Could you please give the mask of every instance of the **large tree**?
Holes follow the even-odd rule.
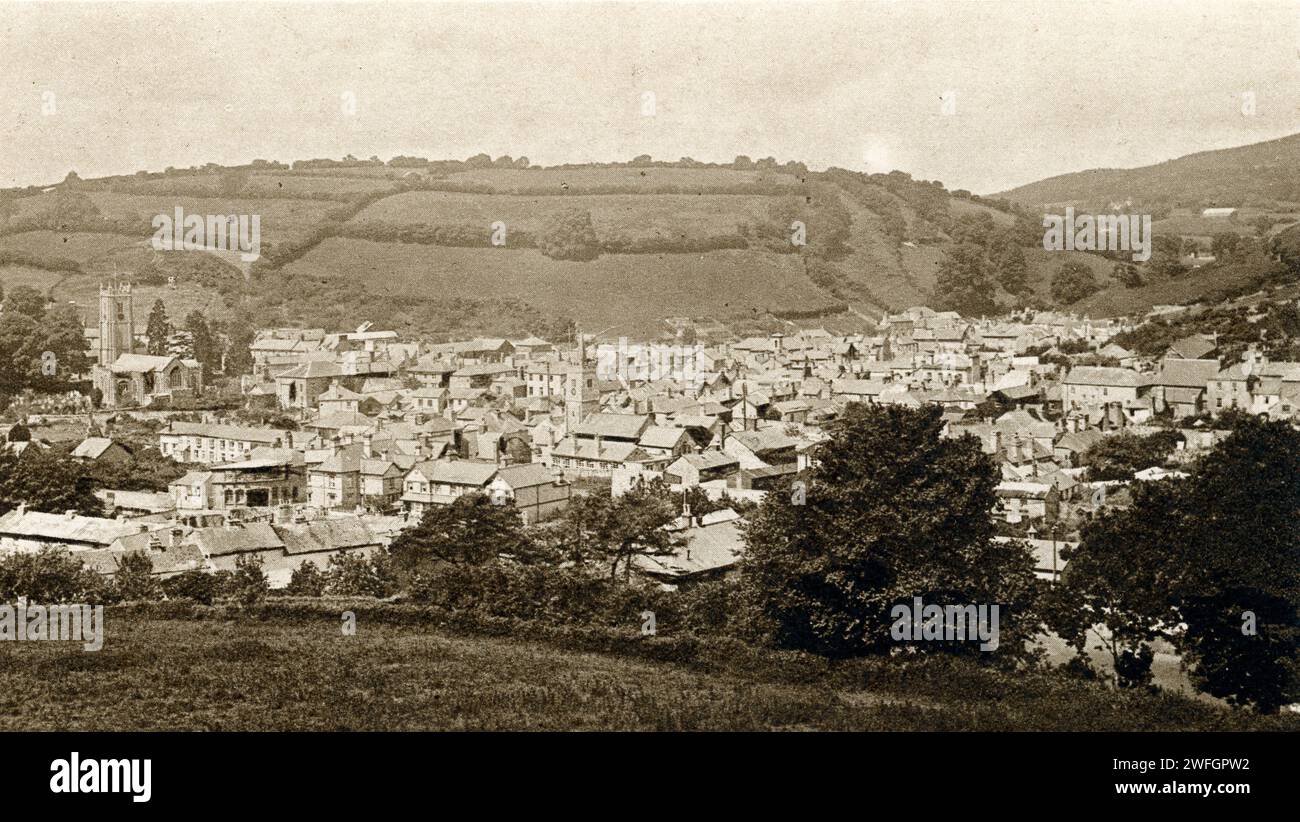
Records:
[[[1052,626],[1081,652],[1094,637],[1108,644],[1117,664],[1130,667],[1123,675],[1134,682],[1149,679],[1150,642],[1160,636],[1175,642],[1190,664],[1193,680],[1207,693],[1269,712],[1300,698],[1300,544],[1296,524],[1300,519],[1300,435],[1287,422],[1239,421],[1232,434],[1196,465],[1190,478],[1138,485],[1131,508],[1107,513],[1084,527],[1080,548],[1069,556]]]
[[[409,578],[420,571],[440,564],[481,565],[494,560],[501,554],[528,561],[533,557],[536,547],[524,527],[518,510],[511,501],[495,501],[486,494],[474,493],[460,496],[447,505],[434,505],[427,510],[416,526],[406,529],[392,543],[390,551],[398,570]]]
[[[937,306],[943,309],[956,311],[965,316],[980,316],[996,313],[997,307],[994,297],[995,285],[989,273],[989,267],[982,248],[974,244],[966,243],[955,247],[947,253],[939,266],[935,288],[935,299]]]
[[[148,354],[161,357],[167,353],[168,338],[171,333],[171,325],[167,317],[165,305],[161,299],[156,299],[149,313],[146,333],[148,338]]]
[[[25,449],[21,455],[6,447],[0,446],[0,515],[24,503],[32,510],[54,513],[63,513],[70,510],[86,516],[102,516],[102,504],[93,494],[94,482],[83,472],[81,464],[62,452],[33,445]]]
[[[1035,580],[1029,551],[1021,544],[995,542],[991,511],[996,504],[997,469],[974,438],[944,438],[941,408],[917,409],[849,404],[838,421],[832,438],[818,447],[816,466],[807,474],[802,493],[769,493],[746,529],[748,550],[741,570],[745,599],[781,645],[837,656],[890,653],[901,645],[890,636],[895,605],[912,605],[914,597],[937,606],[1000,605],[1000,640],[996,653],[1001,659],[1022,656],[1025,640],[1039,625],[1034,612]],[[915,644],[915,649],[975,653],[979,643],[956,641]]]

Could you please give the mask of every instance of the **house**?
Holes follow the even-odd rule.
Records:
[[[1156,392],[1156,411],[1170,410],[1176,417],[1197,416],[1205,407],[1205,397],[1209,383],[1219,374],[1221,367],[1218,359],[1193,359],[1167,358],[1162,361],[1160,370],[1155,378]]]
[[[1148,385],[1147,380],[1138,372],[1123,368],[1092,366],[1074,366],[1061,382],[1061,401],[1065,410],[1104,406],[1110,403],[1135,401]]]
[[[528,463],[502,467],[486,489],[493,499],[511,499],[520,511],[526,523],[531,524],[554,516],[569,506],[572,487],[566,482],[558,481],[541,463]]]
[[[469,493],[486,493],[489,484],[499,471],[497,464],[465,461],[438,461],[418,462],[404,477],[401,501],[405,510],[415,517],[422,516],[426,510],[435,505],[449,505],[457,498]]]
[[[231,462],[249,457],[256,447],[293,447],[293,432],[264,428],[257,428],[229,425],[169,421],[168,427],[159,432],[159,448],[161,453],[178,462],[191,462],[206,463]]]
[[[95,517],[82,516],[71,510],[64,513],[48,513],[27,510],[25,505],[19,504],[17,508],[0,517],[0,550],[37,550],[46,545],[75,550],[107,547],[120,537],[143,532],[148,528],[142,523]]]
[[[283,452],[279,454],[269,453],[258,458],[217,466],[206,472],[192,472],[171,483],[169,489],[175,499],[177,511],[202,511],[227,512],[236,508],[270,508],[285,504],[306,502],[306,474],[299,454]]]
[[[281,408],[305,410],[316,407],[317,398],[328,391],[331,386],[338,382],[344,382],[346,372],[341,366],[330,360],[312,360],[273,376],[277,386],[278,401]]]
[[[1059,512],[1059,492],[1053,485],[1041,482],[1015,481],[1002,481],[997,487],[996,491],[999,511],[1007,523],[1017,523],[1026,519],[1040,519],[1055,520]]]
[[[131,453],[127,447],[106,437],[86,437],[71,453],[72,458],[101,463],[117,463],[124,462],[130,459]]]
[[[1251,410],[1253,403],[1253,389],[1259,380],[1250,370],[1250,366],[1245,363],[1236,363],[1221,370],[1208,382],[1206,390],[1207,409],[1216,414],[1228,409]]]
[[[656,555],[635,555],[632,559],[632,568],[638,573],[657,581],[667,589],[694,582],[722,577],[734,571],[744,552],[745,545],[741,530],[742,518],[732,509],[723,509],[698,517],[684,515],[665,529],[675,536],[677,543],[669,553]]]
[[[617,440],[606,441],[600,438],[584,439],[568,436],[550,450],[549,459],[551,468],[562,472],[566,475],[608,477],[612,475],[613,470],[628,462],[660,462],[666,464],[670,456],[653,457],[640,449],[636,442]]]
[[[687,487],[697,486],[703,483],[726,479],[740,471],[740,460],[731,454],[718,450],[707,450],[697,453],[686,453],[664,468],[666,482]]]
[[[772,465],[797,462],[797,441],[788,436],[779,428],[766,428],[753,431],[743,431],[728,435],[721,449],[737,459],[742,469],[762,468]]]
[[[664,426],[649,426],[642,433],[638,441],[639,447],[649,455],[654,456],[677,458],[688,451],[695,449],[695,441],[691,435],[685,428]]]

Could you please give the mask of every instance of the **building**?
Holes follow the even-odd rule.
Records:
[[[203,423],[191,423],[170,421],[168,427],[159,432],[159,449],[162,454],[178,462],[211,463],[232,462],[248,458],[254,449],[260,447],[293,448],[293,433],[274,429]]]
[[[1074,366],[1061,383],[1061,398],[1063,409],[1068,410],[1104,406],[1116,402],[1128,402],[1136,400],[1148,385],[1142,374],[1123,368],[1092,366]]]
[[[202,368],[198,362],[172,355],[156,356],[135,353],[133,324],[134,320],[131,287],[130,283],[115,283],[100,287],[98,362],[92,369],[92,385],[100,394],[103,407],[130,407],[164,404],[174,397],[192,396],[202,391]]]
[[[458,497],[471,493],[486,493],[489,484],[496,476],[499,469],[496,464],[464,461],[440,461],[417,462],[404,477],[401,501],[405,510],[415,517],[422,516],[431,506],[451,504]]]
[[[488,485],[487,490],[494,500],[511,499],[520,511],[526,523],[532,524],[558,514],[568,507],[571,495],[571,487],[568,483],[557,480],[544,465],[537,462],[503,467]]]

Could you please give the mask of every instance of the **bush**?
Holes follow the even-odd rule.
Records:
[[[169,599],[189,600],[204,605],[211,605],[224,590],[228,581],[229,573],[215,574],[198,570],[189,570],[162,581],[161,586],[163,594]]]
[[[123,600],[150,600],[156,598],[160,592],[159,584],[153,575],[153,563],[144,552],[134,551],[116,560],[116,571],[114,575],[114,585],[118,597]]]
[[[100,575],[90,570],[64,550],[47,547],[35,553],[15,552],[0,559],[0,601],[12,602],[22,597],[30,601],[43,604],[72,603],[101,603],[112,598],[112,589]]]
[[[298,568],[293,571],[289,584],[285,590],[286,595],[318,597],[324,593],[327,578],[313,562],[303,562]]]
[[[261,603],[265,598],[269,588],[268,580],[264,571],[262,558],[255,554],[242,554],[236,558],[236,568],[232,581],[232,593],[242,607],[249,608]]]

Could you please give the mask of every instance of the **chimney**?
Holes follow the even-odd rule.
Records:
[[[66,509],[65,512],[65,518],[71,520],[76,516],[77,512],[73,509]],[[119,517],[119,522],[125,518]]]
[[[364,459],[373,459],[373,451],[372,447],[373,443],[373,436],[369,433],[365,433],[362,438],[362,455]]]
[[[171,528],[169,534],[169,544],[171,548],[179,548],[181,544],[183,536],[183,530],[180,528]]]

